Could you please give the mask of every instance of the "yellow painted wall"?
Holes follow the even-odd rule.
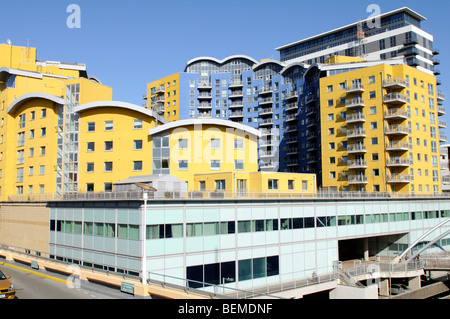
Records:
[[[285,193],[305,193],[312,194],[316,192],[316,178],[315,174],[278,173],[266,172],[225,172],[209,174],[194,174],[194,190],[200,190],[200,182],[205,182],[205,191],[216,191],[216,180],[225,180],[226,192],[236,192],[238,187],[237,184],[239,180],[246,180],[247,192],[256,195],[260,193],[280,192]],[[278,184],[278,189],[269,188],[269,180],[276,180]],[[293,181],[293,188],[290,189],[288,181]],[[303,188],[303,181],[306,181],[306,189]]]
[[[80,114],[80,154],[79,158],[80,162],[79,187],[79,192],[86,192],[88,183],[94,183],[94,192],[104,192],[104,183],[114,183],[132,176],[148,175],[152,175],[152,146],[148,134],[149,129],[155,127],[155,120],[144,114],[122,108],[113,107],[109,108],[96,108],[91,110],[85,111]],[[142,171],[133,171],[133,161],[143,161]],[[104,168],[105,162],[113,162],[113,172],[105,172]],[[142,129],[134,129],[134,119],[142,119]],[[105,121],[113,121],[113,131],[105,131]],[[134,140],[142,140],[142,150],[134,150]],[[95,142],[95,152],[88,152],[87,147],[87,142]],[[113,142],[113,150],[109,151],[105,151],[105,142]],[[88,132],[88,123],[95,122],[95,132]],[[87,172],[87,163],[94,163],[94,172]]]
[[[331,187],[341,191],[347,187],[351,190],[357,190],[356,185],[349,185],[346,175],[356,175],[356,169],[348,169],[348,163],[343,163],[346,155],[349,162],[357,159],[357,155],[362,155],[367,163],[367,168],[363,170],[367,178],[366,191],[376,191],[378,186],[381,192],[400,192],[433,193],[433,186],[437,186],[440,192],[440,180],[433,181],[433,171],[439,172],[439,154],[431,152],[431,141],[435,142],[439,153],[439,141],[436,94],[436,81],[434,77],[408,66],[402,65],[397,66],[379,65],[320,79],[321,116],[323,187]],[[393,140],[405,143],[412,141],[412,149],[405,152],[386,152],[386,144],[390,141],[384,130],[391,125],[400,125],[407,128],[411,125],[411,132],[406,135],[398,135]],[[387,161],[398,157],[404,160],[410,159],[411,155],[414,163],[408,167],[395,167],[395,174],[411,175],[411,168],[415,179],[410,183],[397,183],[395,189],[392,183],[387,183],[387,177],[392,176],[394,170],[386,166]],[[361,95],[364,101],[364,107],[350,109],[341,103],[341,98],[352,99],[357,93],[348,93],[341,87],[352,86],[352,80],[360,79],[365,91]],[[350,147],[357,139],[347,137],[347,131],[355,129],[360,125],[365,131],[367,137],[361,138],[366,148],[366,153],[354,154],[348,153],[348,149],[341,146],[346,142]],[[409,94],[409,101],[396,107],[389,106],[383,103],[383,97],[389,93]],[[409,77],[409,86],[403,89],[399,88],[394,90],[383,87],[383,81],[387,81],[389,74],[392,79],[398,78],[405,80]],[[391,110],[410,114],[410,118],[385,119],[385,115]],[[354,123],[346,123],[358,109],[364,117],[364,122]],[[432,138],[430,134],[430,127],[434,127],[436,131],[436,137]],[[429,107],[429,98],[434,99],[434,110]],[[428,84],[433,85],[433,94],[428,94]],[[430,112],[435,115],[435,123],[430,122]],[[377,138],[378,145],[372,145],[372,138]],[[340,117],[342,112],[346,112],[346,119]],[[433,166],[433,156],[437,156],[437,161]],[[378,170],[379,176],[374,175],[374,170]],[[334,143],[334,149],[331,149],[330,143]],[[333,101],[333,106],[329,106],[329,101]],[[375,82],[369,83],[372,76]],[[372,157],[378,154],[378,159]],[[418,138],[420,145],[416,145]],[[374,106],[377,112],[372,111]],[[417,85],[413,84],[415,78]],[[416,92],[418,99],[414,98]],[[374,93],[374,98],[369,97]],[[426,140],[427,146],[423,146]],[[422,89],[421,80],[424,84]],[[415,129],[418,124],[419,130]]]
[[[162,115],[167,121],[171,122],[176,121],[180,119],[180,97],[179,99],[180,91],[180,74],[178,73],[167,77],[151,82],[147,84],[147,107],[157,112],[160,110],[161,111],[160,115]],[[161,88],[165,89],[163,91],[152,94],[152,89],[156,90]],[[159,99],[165,99],[160,102],[156,102],[152,104],[152,98]]]
[[[171,153],[170,174],[187,182],[188,182],[188,188],[195,188],[193,175],[204,173],[217,173],[217,170],[211,170],[211,160],[220,160],[220,172],[224,172],[235,171],[235,160],[244,160],[244,167],[243,171],[258,171],[258,163],[257,137],[229,127],[221,126],[203,125],[199,126],[195,125],[191,125],[186,127],[172,128],[170,136]],[[177,147],[180,139],[188,139],[188,149],[182,151]],[[180,160],[188,160],[188,170],[178,170],[178,164]],[[244,149],[234,149],[235,139],[244,139]],[[220,149],[211,149],[211,139],[220,139]]]

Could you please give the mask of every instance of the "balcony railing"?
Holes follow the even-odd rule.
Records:
[[[361,113],[355,113],[357,114],[352,114],[347,116],[346,119],[346,123],[352,123],[361,122],[365,122],[365,115]]]
[[[347,163],[348,170],[349,169],[354,169],[367,168],[367,161],[365,160],[349,160]]]
[[[363,129],[355,129],[351,130],[347,130],[347,138],[353,138],[362,137],[366,137],[366,131]]]
[[[385,131],[385,134],[390,135],[398,134],[399,135],[406,135],[410,134],[410,130],[409,127],[401,125],[392,125],[388,127],[387,127]]]
[[[407,103],[407,99],[406,95],[401,94],[397,93],[389,93],[384,96],[384,103],[389,104],[403,104]]]
[[[388,177],[387,179],[388,183],[410,183],[412,179],[411,175],[401,174],[393,174],[389,176]]]
[[[351,184],[366,184],[368,183],[368,179],[367,176],[359,175],[349,175],[348,178],[348,183]]]
[[[392,142],[388,144],[386,144],[386,150],[389,151],[408,151],[410,148],[410,146],[408,142]]]
[[[398,158],[390,158],[387,164],[387,166],[394,166],[407,167],[411,165],[412,163],[410,159],[408,158],[402,158],[396,157]]]
[[[346,92],[347,94],[356,93],[363,93],[364,91],[364,85],[360,83],[355,83],[351,85],[346,87]]]
[[[360,107],[364,107],[365,106],[364,101],[362,98],[354,98],[352,99],[347,99],[345,104],[346,108]]]
[[[404,79],[396,77],[397,78],[393,78],[383,81],[383,86],[384,88],[395,89],[402,89],[406,88],[406,82]]]
[[[352,144],[347,146],[347,153],[366,153],[367,151],[366,145],[358,144]]]

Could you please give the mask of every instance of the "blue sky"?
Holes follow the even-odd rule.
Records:
[[[29,0],[0,0],[2,27],[0,31],[0,44],[10,39],[14,45],[23,46],[29,45],[38,49],[38,59],[45,60],[86,63],[89,74],[95,75],[106,85],[113,87],[113,99],[142,105],[147,83],[159,78],[183,71],[188,60],[200,56],[209,56],[221,59],[234,54],[244,54],[259,60],[267,58],[279,59],[277,47],[369,17],[371,13],[366,11],[369,4],[378,4],[382,13],[406,6],[425,16],[428,20],[423,22],[422,28],[435,36],[435,46],[440,49],[440,65],[442,85],[439,89],[448,95],[446,100],[450,101],[450,94],[447,89],[450,85],[450,41],[449,30],[447,26],[450,2],[439,0],[418,1],[376,0],[313,1],[293,0],[272,1],[260,0],[229,0],[225,1],[209,0],[130,0],[126,1],[108,0],[47,0],[43,1]],[[81,29],[68,29],[66,22],[70,14],[65,11],[71,3],[79,5],[81,12]],[[450,124],[450,107],[444,119]],[[447,134],[450,138],[450,127]]]

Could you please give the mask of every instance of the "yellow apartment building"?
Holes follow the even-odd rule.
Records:
[[[199,119],[181,120],[151,129],[149,133],[151,142],[153,146],[153,174],[169,174],[187,182],[187,189],[197,189],[194,180],[194,174],[208,174],[222,172],[241,171],[258,172],[258,138],[262,135],[259,131],[248,126],[224,120]]]
[[[112,191],[114,183],[132,176],[152,175],[152,145],[148,133],[150,129],[165,121],[148,109],[128,103],[113,101],[100,101],[81,105],[75,109],[80,117],[80,127],[79,167],[80,171],[78,192],[108,192]]]
[[[179,73],[151,82],[147,84],[147,92],[144,97],[147,101],[147,107],[157,114],[165,118],[170,122],[176,121],[180,119],[179,109],[180,101],[180,74]]]
[[[443,115],[442,109],[437,106],[436,81],[435,77],[404,64],[394,65],[383,64],[367,67],[359,67],[356,62],[352,70],[320,79],[322,155],[323,187],[337,191],[356,191],[414,193],[427,194],[440,193],[439,130],[445,123],[438,120],[438,116]]]
[[[72,191],[77,183],[78,146],[78,127],[77,120],[72,110],[73,106],[96,100],[112,99],[112,89],[101,84],[95,77],[88,77],[85,64],[62,63],[60,62],[36,61],[36,48],[20,47],[0,43],[0,200],[7,200],[9,196],[17,195],[31,197],[37,194],[60,194],[65,191]]]
[[[194,175],[194,187],[200,191],[214,192],[221,191],[231,195],[246,196],[254,198],[266,197],[272,195],[276,197],[288,197],[292,194],[298,195],[302,193],[311,195],[316,193],[317,186],[315,174],[273,173],[275,172],[247,172],[236,171],[223,173],[197,174]]]

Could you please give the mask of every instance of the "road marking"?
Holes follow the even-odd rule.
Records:
[[[0,265],[6,266],[14,269],[22,271],[44,278],[52,280],[63,283],[69,285],[73,285],[73,282],[68,281],[60,278],[53,277],[48,275],[42,274],[38,272],[30,270],[24,268],[9,264],[1,262],[0,261]]]

